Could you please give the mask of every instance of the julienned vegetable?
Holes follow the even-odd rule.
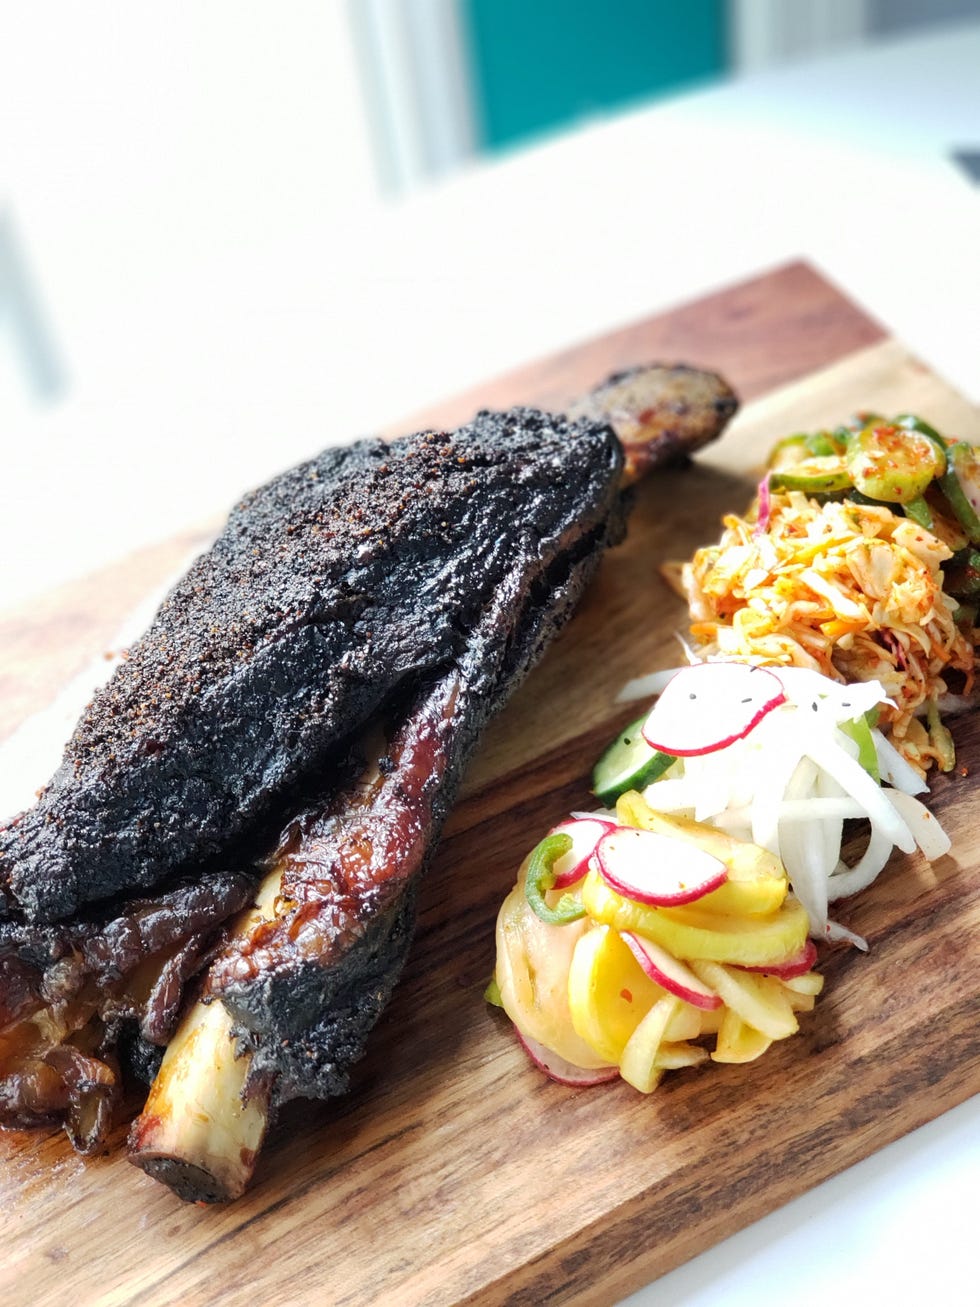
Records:
[[[659,830],[666,814],[707,824],[770,852],[787,870],[794,892],[806,908],[816,938],[850,937],[828,918],[828,904],[872,881],[895,848],[911,853],[918,843],[931,858],[949,848],[938,824],[915,797],[927,787],[872,723],[887,702],[882,685],[872,682],[844,685],[805,668],[753,669],[739,663],[743,678],[765,677],[778,683],[783,699],[761,717],[746,736],[677,762],[666,778],[644,789],[643,797],[658,814]],[[732,666],[724,663],[704,663],[678,671],[648,716],[645,732],[659,734],[658,721],[664,711],[671,721],[688,694],[716,683],[718,696],[705,693],[701,712],[714,718],[727,741],[731,706]],[[845,820],[860,818],[870,822],[870,839],[864,852],[850,867],[841,856]]]
[[[938,710],[973,702],[977,603],[980,593],[980,499],[980,460],[973,445],[943,437],[924,419],[905,414],[891,421],[866,413],[836,430],[789,437],[776,445],[755,506],[744,519],[729,514],[720,544],[700,549],[682,573],[698,658],[733,658],[760,664],[806,666],[842,681],[880,680],[891,702],[882,711],[882,727],[894,745],[922,776],[934,763],[949,771],[955,760],[949,733],[938,728]]]
[[[810,1010],[822,986],[809,934],[864,942],[827,920],[827,903],[871,883],[895,846],[936,858],[950,847],[943,831],[915,796],[924,785],[873,724],[883,693],[879,685],[845,686],[804,669],[756,670],[713,662],[678,671],[642,724],[644,732],[684,748],[678,729],[677,704],[698,703],[692,727],[699,752],[675,757],[663,779],[620,795],[614,812],[575,814],[539,843],[498,916],[496,994],[537,1066],[565,1084],[596,1084],[619,1075],[642,1092],[651,1092],[666,1071],[707,1061],[749,1062],[798,1029],[798,1012]],[[843,822],[857,816],[871,824],[867,848],[851,867],[840,858]],[[707,719],[716,724],[713,741],[702,730]]]

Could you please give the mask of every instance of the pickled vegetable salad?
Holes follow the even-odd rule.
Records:
[[[594,772],[594,789],[607,806],[598,812],[573,814],[531,852],[497,919],[497,970],[487,997],[504,1007],[532,1058],[552,1077],[577,1086],[620,1076],[642,1092],[651,1092],[665,1071],[706,1061],[747,1062],[798,1029],[798,1013],[811,1009],[822,986],[811,936],[848,939],[863,948],[864,941],[828,919],[828,903],[871,884],[895,847],[937,858],[950,848],[946,835],[916,795],[926,789],[920,778],[873,723],[886,698],[879,683],[846,686],[805,668],[769,670],[734,661],[696,664],[673,675],[655,706],[604,753]],[[842,857],[844,822],[863,817],[871,828],[864,852],[849,866]]]
[[[785,439],[776,446],[756,503],[745,518],[729,514],[719,544],[699,550],[682,575],[691,614],[691,635],[700,657],[739,658],[768,665],[798,665],[846,682],[879,680],[887,697],[880,719],[895,746],[923,776],[934,762],[947,771],[954,766],[953,744],[938,714],[973,694],[977,598],[980,594],[980,464],[972,445],[943,438],[924,420],[906,415],[891,422],[865,414],[850,426]],[[950,699],[952,676],[958,701]]]

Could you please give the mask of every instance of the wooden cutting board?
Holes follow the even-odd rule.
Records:
[[[290,1105],[270,1137],[251,1192],[228,1208],[188,1207],[125,1162],[121,1125],[106,1156],[84,1162],[58,1134],[0,1137],[0,1206],[5,1216],[0,1301],[19,1303],[268,1304],[606,1303],[614,1301],[980,1089],[980,845],[975,837],[980,737],[974,718],[955,726],[961,771],[935,784],[934,805],[953,838],[954,854],[931,868],[918,858],[898,859],[877,885],[837,914],[871,941],[869,955],[840,949],[825,955],[826,991],[800,1033],[751,1066],[713,1066],[675,1074],[649,1099],[621,1083],[579,1092],[552,1084],[530,1066],[505,1023],[480,997],[493,966],[493,920],[524,852],[566,811],[589,802],[586,779],[599,749],[632,713],[613,702],[628,677],[676,663],[685,610],[659,580],[657,565],[715,537],[722,512],[746,506],[754,469],[776,435],[842,418],[858,407],[921,411],[939,426],[980,440],[980,415],[813,270],[797,263],[524,369],[423,416],[426,422],[462,421],[478,406],[526,401],[559,404],[616,368],[657,357],[721,368],[748,403],[723,441],[688,469],[662,474],[641,488],[626,544],[609,555],[575,619],[487,733],[422,894],[418,936],[402,982],[344,1101]],[[0,618],[7,655],[0,686],[7,730],[51,701],[63,681],[110,642],[124,612],[165,577],[193,541],[185,537]]]

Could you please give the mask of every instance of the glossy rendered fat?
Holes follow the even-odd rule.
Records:
[[[387,444],[373,439],[325,452],[248,495],[234,510],[223,533],[167,597],[152,625],[84,714],[67,747],[63,763],[35,807],[0,830],[0,912],[43,922],[66,916],[86,902],[149,885],[223,855],[273,820],[305,780],[328,772],[337,747],[403,688],[466,658],[470,633],[489,606],[507,592],[520,608],[531,587],[560,590],[563,574],[619,532],[620,447],[609,426],[518,409],[482,415],[456,433],[423,433]]]

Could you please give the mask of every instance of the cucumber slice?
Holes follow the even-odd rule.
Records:
[[[812,456],[824,457],[839,456],[845,453],[849,442],[850,432],[842,436],[839,429],[835,431],[824,430],[813,433],[806,438],[806,446],[808,453]]]
[[[770,473],[770,484],[775,488],[802,491],[809,494],[825,494],[849,489],[853,482],[844,457],[839,455],[810,457],[795,464],[791,467],[775,470]]]
[[[644,713],[627,727],[605,750],[595,765],[592,775],[592,790],[604,805],[611,806],[621,794],[633,789],[641,789],[659,778],[677,759],[673,756],[652,748],[643,738],[642,727],[648,714]]]
[[[948,449],[946,473],[939,479],[939,485],[948,503],[973,544],[980,544],[980,516],[977,511],[980,506],[980,464],[975,448],[966,442],[957,442]]]
[[[870,497],[891,504],[906,504],[921,497],[934,479],[941,478],[946,470],[946,454],[937,443],[924,433],[886,423],[866,427],[854,437],[849,447],[846,460],[855,488]]]

